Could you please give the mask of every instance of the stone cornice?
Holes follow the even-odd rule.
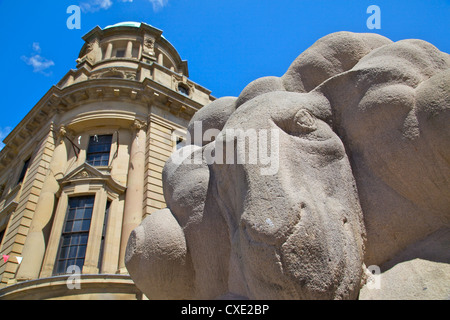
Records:
[[[17,156],[18,152],[25,142],[36,135],[49,120],[60,114],[84,104],[100,101],[125,101],[148,106],[156,106],[188,121],[203,105],[182,94],[151,79],[146,78],[141,82],[135,80],[110,78],[89,79],[91,72],[85,68],[76,70],[70,70],[65,77],[81,73],[85,74],[88,78],[87,80],[74,83],[63,88],[54,85],[38,102],[4,140],[5,146],[0,152],[0,169],[4,168]],[[195,90],[202,90],[209,95],[210,91],[192,82],[187,78],[174,73],[174,79],[188,84],[195,85]],[[210,100],[216,99],[210,95]]]
[[[87,79],[80,82],[91,80],[104,78],[105,79],[112,79],[104,76],[106,74],[115,72],[123,77],[123,79],[130,80],[136,80],[136,74],[142,69],[157,69],[172,76],[172,78],[179,79],[195,90],[198,90],[210,96],[210,98],[214,100],[215,98],[211,96],[211,90],[208,89],[194,82],[184,75],[169,69],[157,63],[153,62],[138,61],[136,58],[114,58],[100,61],[95,64],[95,69],[92,69],[92,66],[85,61],[82,63],[82,67],[76,69],[70,69],[58,83],[57,86],[62,89],[73,84],[66,84],[69,77],[77,78],[81,73],[86,76]],[[135,64],[137,67],[123,66],[108,66],[112,61],[127,61]],[[106,67],[101,68],[102,64]],[[75,81],[76,84],[79,81]]]
[[[9,300],[34,299],[38,293],[40,299],[50,299],[63,296],[70,296],[75,293],[67,287],[67,282],[72,275],[62,275],[25,281],[12,284],[4,288],[0,289],[0,300]],[[109,274],[82,274],[79,279],[80,283],[81,293],[94,293],[102,294],[107,287],[110,292],[127,292],[135,294],[136,296],[141,294],[130,277],[129,275]]]

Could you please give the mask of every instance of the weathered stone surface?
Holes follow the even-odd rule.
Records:
[[[286,91],[281,78],[272,76],[270,77],[266,77],[260,78],[252,82],[243,89],[236,102],[236,108],[248,101],[259,95],[269,92],[278,91]]]
[[[421,40],[392,41],[378,35],[341,32],[324,37],[299,56],[281,78],[267,77],[256,80],[247,86],[238,98],[223,98],[203,108],[191,121],[189,132],[194,135],[194,121],[202,121],[203,131],[217,128],[220,132],[215,139],[204,139],[196,146],[188,146],[177,151],[167,162],[163,172],[164,194],[168,208],[147,218],[130,239],[127,258],[127,268],[139,287],[148,297],[210,299],[221,297],[243,297],[253,299],[356,299],[364,282],[366,266],[379,265],[388,283],[400,281],[393,295],[385,290],[369,293],[366,287],[361,293],[362,298],[420,298],[424,292],[415,289],[413,296],[407,293],[410,286],[400,284],[406,273],[430,284],[424,297],[444,298],[449,279],[440,284],[430,277],[431,271],[448,267],[448,237],[435,235],[448,233],[450,223],[450,130],[449,124],[450,94],[450,56]]]
[[[449,158],[450,154],[450,133],[449,120],[450,98],[449,55],[439,51],[431,44],[418,40],[403,40],[374,50],[364,57],[349,71],[332,78],[321,85],[316,91],[323,92],[333,107],[334,127],[349,152],[353,171],[357,184],[367,230],[366,265],[381,265],[392,258],[401,250],[444,226],[448,227],[450,216],[450,182]]]
[[[365,300],[373,300],[377,299],[390,300],[406,299],[433,300],[446,300],[450,299],[450,253],[450,233],[449,229],[443,229],[437,231],[423,240],[413,244],[400,253],[394,258],[381,266],[381,274],[377,275],[372,275],[368,282],[361,290],[360,295],[360,299]]]
[[[382,36],[375,34],[357,34],[349,32],[337,32],[326,36],[320,39],[298,57],[291,65],[287,71],[282,77],[283,83],[287,91],[308,92],[312,90],[324,81],[334,76],[351,69],[358,63],[360,59],[376,48],[392,43],[392,41]]]
[[[229,292],[254,299],[332,299],[353,298],[357,297],[362,268],[364,230],[361,211],[350,166],[342,142],[328,125],[330,107],[328,101],[319,95],[275,91],[258,96],[239,107],[229,119],[222,132],[228,129],[272,129],[279,130],[279,171],[270,175],[261,175],[260,166],[249,163],[238,165],[211,164],[210,170],[215,179],[209,183],[216,196],[216,202],[223,203],[218,209],[225,218],[230,233],[232,270],[229,274]],[[307,121],[297,115],[308,114]],[[245,288],[241,283],[245,278]]]
[[[145,291],[151,290],[151,299],[181,299],[190,297],[190,289],[192,286],[193,270],[187,252],[186,241],[182,230],[173,216],[168,209],[163,209],[154,213],[144,220],[140,226],[133,230],[130,236],[126,256],[127,268],[133,271],[133,279],[140,287],[149,288]]]
[[[202,125],[202,129],[197,131],[197,135],[203,138],[204,133],[210,129],[221,131],[230,115],[235,111],[236,107],[236,97],[222,97],[207,105],[194,114],[188,126],[187,130],[190,135],[192,144],[197,143],[194,139],[196,139],[195,130],[194,124],[200,122]],[[211,139],[202,140],[201,146],[202,146],[216,138],[212,135]]]

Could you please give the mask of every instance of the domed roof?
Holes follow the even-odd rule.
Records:
[[[105,29],[117,27],[133,27],[138,28],[142,25],[141,24],[140,22],[126,21],[128,22],[122,22],[112,25],[110,25],[104,28]]]

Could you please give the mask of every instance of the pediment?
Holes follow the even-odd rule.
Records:
[[[102,182],[112,189],[119,193],[125,192],[126,187],[113,179],[111,175],[107,173],[103,173],[94,167],[86,163],[82,164],[67,174],[62,178],[58,180],[59,184],[63,186],[70,184],[75,184],[97,182]]]

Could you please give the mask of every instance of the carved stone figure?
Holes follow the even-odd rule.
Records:
[[[167,207],[150,215],[131,234],[127,249],[126,266],[137,286],[151,299],[334,299],[423,297],[428,298],[448,298],[450,290],[450,196],[450,56],[426,42],[419,40],[392,41],[379,35],[338,32],[322,38],[299,56],[282,77],[265,77],[250,83],[238,97],[223,97],[209,104],[195,114],[188,128],[191,137],[198,135],[204,138],[180,149],[167,161],[163,173],[163,187]],[[253,141],[259,152],[257,161],[239,158],[239,152],[250,157],[252,144],[239,148],[242,137],[229,132],[266,133]],[[365,285],[367,266],[380,266],[381,287],[370,291]],[[264,152],[271,155],[270,160],[278,163],[273,172],[262,174],[269,163],[261,158]],[[424,282],[431,286],[423,290]],[[216,137],[209,135],[215,129]]]
[[[154,55],[154,48],[155,40],[151,38],[146,38],[144,42],[144,49],[145,53],[147,53],[151,55]]]

